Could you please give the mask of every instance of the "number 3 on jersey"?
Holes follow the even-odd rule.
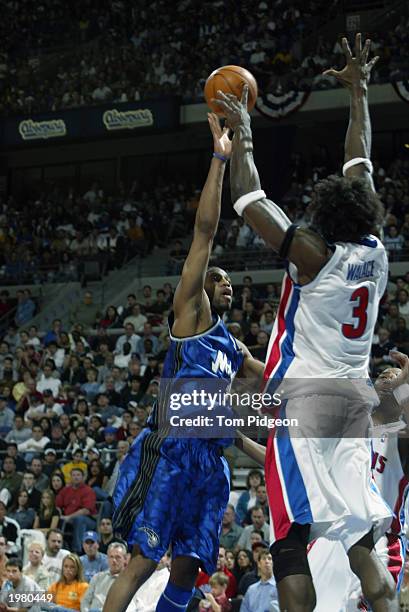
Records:
[[[362,336],[365,331],[367,322],[367,310],[369,298],[369,292],[367,287],[359,287],[351,295],[350,301],[356,304],[353,308],[352,313],[352,317],[357,320],[356,324],[342,324],[342,330],[344,336],[350,339],[356,339]]]

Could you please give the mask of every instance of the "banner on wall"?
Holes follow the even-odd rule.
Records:
[[[256,109],[263,115],[273,120],[278,120],[284,118],[297,111],[303,106],[309,97],[310,93],[309,91],[304,91],[300,92],[296,91],[282,93],[278,92],[274,93],[267,93],[259,96],[256,103]]]
[[[1,140],[4,147],[24,146],[56,141],[90,140],[96,138],[110,138],[113,134],[123,136],[137,133],[140,129],[159,130],[171,130],[179,127],[180,109],[180,102],[178,98],[171,98],[144,102],[108,104],[102,106],[67,110],[30,116],[11,117],[4,120],[0,125]]]

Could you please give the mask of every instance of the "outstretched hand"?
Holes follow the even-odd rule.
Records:
[[[232,145],[228,133],[230,128],[226,127],[222,128],[218,116],[214,113],[208,113],[208,120],[211,132],[212,132],[214,145],[214,152],[219,154],[227,158],[231,157]]]
[[[247,84],[244,84],[240,101],[235,95],[227,93],[226,94],[219,90],[217,91],[218,97],[211,100],[213,102],[219,105],[225,116],[227,121],[227,125],[234,131],[239,125],[250,125],[250,116],[247,109],[248,97],[248,93],[249,89]]]
[[[354,50],[355,56],[353,56],[346,37],[342,38],[342,46],[346,61],[346,65],[343,69],[339,71],[332,68],[324,71],[323,74],[327,76],[333,76],[345,87],[351,89],[356,86],[366,88],[370,78],[371,71],[378,60],[380,56],[375,56],[371,61],[367,62],[372,40],[367,39],[362,49],[361,33],[357,33],[355,39],[355,45]]]

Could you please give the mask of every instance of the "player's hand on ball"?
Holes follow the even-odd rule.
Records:
[[[208,120],[211,131],[213,136],[214,148],[214,152],[219,154],[227,158],[230,158],[232,149],[232,145],[231,141],[228,136],[229,128],[225,126],[222,130],[218,116],[214,113],[208,113]]]
[[[234,130],[241,125],[250,125],[250,116],[247,109],[248,97],[248,87],[245,83],[243,87],[242,96],[240,102],[234,94],[226,94],[219,90],[218,92],[218,98],[211,100],[219,105],[225,116],[229,127]]]
[[[332,68],[324,71],[324,75],[335,77],[344,87],[351,88],[358,86],[365,88],[369,82],[371,71],[378,60],[380,56],[376,56],[369,62],[367,62],[371,44],[371,40],[367,39],[362,49],[361,34],[357,33],[355,39],[355,49],[354,47],[355,56],[353,56],[346,37],[342,38],[342,46],[346,61],[346,65],[342,70],[338,71]]]

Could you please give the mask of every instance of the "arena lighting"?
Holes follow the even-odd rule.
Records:
[[[405,143],[404,146],[404,148],[409,149],[409,143]]]

